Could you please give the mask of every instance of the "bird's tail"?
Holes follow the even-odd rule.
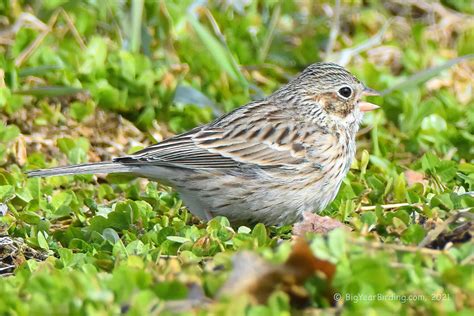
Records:
[[[49,176],[70,175],[84,174],[117,173],[122,173],[133,172],[135,168],[132,166],[128,166],[120,163],[114,162],[100,162],[98,163],[88,163],[68,166],[56,167],[48,169],[42,169],[34,170],[27,172],[27,177],[45,177]]]

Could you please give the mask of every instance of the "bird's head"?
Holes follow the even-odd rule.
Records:
[[[361,100],[362,96],[373,95],[378,95],[378,92],[367,87],[348,71],[344,68],[334,63],[315,63],[308,67],[300,74],[288,84],[287,89],[295,91],[302,96],[300,106],[304,107],[309,106],[303,111],[306,113],[323,115],[337,122],[344,122],[353,123],[360,120],[363,112],[371,111],[379,108],[377,105]]]

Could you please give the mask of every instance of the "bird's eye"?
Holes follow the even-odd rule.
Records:
[[[352,92],[351,88],[346,86],[341,88],[338,91],[339,95],[340,95],[345,98],[349,98],[351,96]]]

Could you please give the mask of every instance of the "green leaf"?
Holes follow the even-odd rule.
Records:
[[[407,196],[406,188],[406,184],[405,177],[403,173],[401,173],[395,178],[394,187],[394,193],[396,200],[401,202],[406,200],[406,194]]]
[[[66,154],[75,147],[75,143],[73,139],[71,138],[60,138],[58,139],[57,140],[57,145],[61,151],[62,152],[65,154]]]
[[[96,101],[98,105],[106,109],[115,110],[120,110],[124,108],[126,99],[126,90],[122,93],[116,88],[111,85],[106,79],[102,79],[95,82],[93,86],[90,87],[91,93],[93,97]]]
[[[87,117],[93,114],[95,110],[95,103],[91,100],[89,100],[85,102],[74,102],[70,104],[70,112],[72,117],[76,120],[80,122],[81,122]]]
[[[73,198],[72,194],[71,193],[62,191],[64,192],[60,192],[53,197],[51,201],[51,205],[56,209],[64,205],[68,205],[72,202]]]
[[[425,171],[434,171],[435,169],[438,165],[440,161],[441,160],[432,153],[428,152],[421,158],[422,168]]]
[[[104,238],[104,239],[108,241],[112,244],[114,244],[120,240],[120,238],[116,231],[114,229],[110,228],[105,228],[102,233],[102,235]]]
[[[39,245],[42,249],[49,250],[49,246],[45,236],[46,233],[41,231],[40,230],[37,234],[38,245]]]
[[[159,282],[153,289],[155,293],[159,298],[167,300],[177,300],[186,298],[188,291],[185,285],[178,281],[166,281],[164,282]]]
[[[346,250],[346,236],[344,230],[339,228],[333,230],[329,232],[328,237],[328,243],[329,249],[332,255],[339,260],[340,260],[345,256]]]
[[[442,181],[447,182],[451,181],[455,176],[457,171],[457,163],[453,161],[440,161],[440,162],[436,168],[436,174],[440,177]]]
[[[258,246],[263,246],[267,245],[268,237],[267,231],[264,224],[259,223],[253,228],[251,236],[256,240]]]
[[[40,216],[33,212],[29,211],[22,211],[20,215],[19,219],[25,222],[25,223],[33,225],[37,225],[39,224],[41,220]]]
[[[83,63],[79,67],[78,72],[84,74],[89,74],[102,71],[106,67],[107,49],[107,45],[103,37],[96,36],[91,38],[87,47],[86,51],[82,54],[83,58]]]
[[[361,216],[361,221],[366,224],[367,224],[369,228],[377,223],[377,217],[374,211],[365,211]]]
[[[188,238],[183,237],[179,236],[167,236],[166,238],[171,241],[182,244],[188,242],[192,241]]]
[[[370,157],[370,156],[367,150],[363,150],[362,152],[361,161],[360,165],[361,175],[364,175],[366,172]]]
[[[2,201],[4,202],[8,200],[12,197],[14,196],[15,192],[14,187],[11,185],[1,185],[0,188],[0,201]]]
[[[11,94],[11,90],[5,87],[1,87],[0,90],[0,108],[3,108],[7,103],[10,98]]]
[[[15,125],[10,125],[4,126],[0,125],[0,141],[4,142],[8,142],[13,140],[17,137],[18,137],[20,133],[20,129]]]
[[[474,173],[474,164],[470,163],[460,163],[458,167],[459,171],[460,171],[466,174],[470,174]]]
[[[416,244],[420,243],[423,239],[425,237],[426,233],[422,226],[418,224],[412,224],[402,233],[401,237],[402,241],[408,244]]]

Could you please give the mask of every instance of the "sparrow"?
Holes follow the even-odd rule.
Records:
[[[226,216],[233,226],[261,223],[268,225],[286,225],[299,221],[305,211],[319,212],[333,201],[350,167],[356,151],[356,137],[364,112],[375,110],[379,106],[360,100],[363,95],[377,95],[376,91],[367,87],[346,69],[334,63],[315,63],[306,68],[298,75],[268,97],[242,106],[208,124],[203,125],[150,146],[133,154],[115,158],[111,161],[66,166],[29,171],[27,176],[34,177],[85,174],[127,173],[168,184],[175,188],[191,213],[206,221],[216,216]]]

